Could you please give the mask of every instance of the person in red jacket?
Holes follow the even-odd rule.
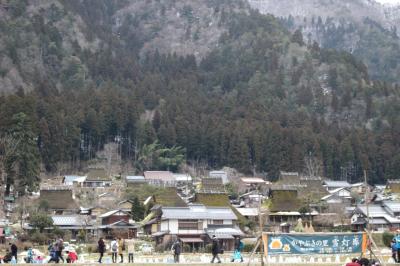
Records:
[[[65,252],[67,253],[67,263],[73,263],[77,261],[78,259],[77,253],[73,251],[69,251]]]
[[[346,266],[360,266],[362,265],[358,263],[358,259],[354,258],[353,257],[352,262],[347,263]]]

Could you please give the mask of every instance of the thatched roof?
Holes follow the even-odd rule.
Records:
[[[205,193],[212,193],[225,192],[225,187],[224,189],[223,181],[221,177],[208,177],[202,179],[202,184],[201,191]]]
[[[298,198],[298,195],[297,190],[290,189],[284,190],[286,189],[277,189],[275,190],[271,190],[270,195],[271,200],[271,204],[269,209],[271,212],[288,211],[298,211],[301,206],[301,202]]]
[[[52,189],[46,188],[48,189],[42,189],[40,192],[40,196],[38,200],[38,204],[39,203],[44,201],[47,202],[49,209],[56,210],[78,210],[79,208],[78,204],[77,204],[73,198],[72,190],[68,189]]]
[[[94,169],[89,169],[89,171],[87,175],[86,181],[111,181],[111,179],[110,177],[105,170],[106,169],[98,168],[92,168]]]
[[[184,207],[188,205],[179,197],[177,193],[177,189],[174,187],[169,187],[162,190],[155,195],[153,197],[154,203],[157,204],[164,206],[173,207]]]

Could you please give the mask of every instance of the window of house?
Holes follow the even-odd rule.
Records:
[[[216,225],[222,225],[223,224],[223,220],[213,220],[213,224]]]
[[[178,229],[181,230],[198,230],[200,225],[200,222],[197,220],[179,220],[178,223]]]

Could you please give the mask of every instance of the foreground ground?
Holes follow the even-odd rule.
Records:
[[[270,265],[291,266],[322,266],[320,265],[329,266],[343,266],[346,264],[344,263],[311,263],[313,264],[307,263],[302,264],[300,263],[295,263],[291,264],[285,263],[276,263],[270,264],[272,263],[268,264],[264,264],[266,265]],[[171,265],[171,263],[136,263],[132,264],[124,263],[116,263],[112,264],[100,264],[103,265],[114,265],[112,266],[119,265],[124,265],[145,266],[158,266]],[[227,266],[243,266],[248,264],[246,263],[222,263],[216,265]],[[202,266],[210,264],[211,263],[180,263],[180,265]],[[97,263],[77,263],[73,265],[100,265]],[[383,265],[388,266],[398,266],[399,264],[392,263],[390,264],[386,263]],[[251,263],[252,266],[260,265],[260,263]],[[56,265],[54,264],[40,264],[43,265]]]

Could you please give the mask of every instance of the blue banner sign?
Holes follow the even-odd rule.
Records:
[[[276,235],[272,234],[263,234],[263,240],[266,253],[270,255],[279,254],[345,254],[366,252],[365,251],[367,244],[367,237],[365,233],[356,233],[352,234],[280,234]]]

